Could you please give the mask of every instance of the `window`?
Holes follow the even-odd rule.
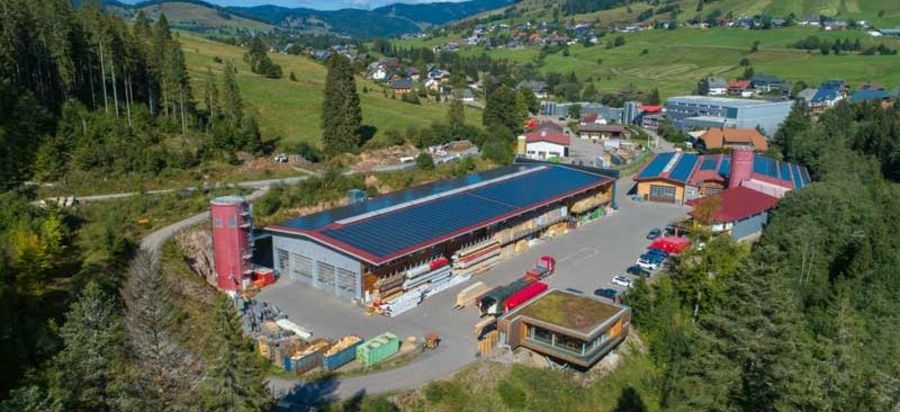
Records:
[[[334,291],[335,283],[335,267],[332,265],[321,261],[317,261],[318,269],[318,280],[319,286],[326,290]]]
[[[220,228],[223,226],[223,222],[221,218],[215,218],[214,221],[214,227],[219,228]]]
[[[673,187],[657,185],[651,185],[649,195],[651,199],[671,201],[675,200],[676,193],[676,189]]]
[[[236,228],[237,226],[236,218],[234,217],[230,217],[228,220],[228,227],[231,228]]]
[[[337,268],[337,285],[339,289],[338,291],[341,295],[349,297],[356,297],[356,279],[357,277],[355,272],[342,268]]]

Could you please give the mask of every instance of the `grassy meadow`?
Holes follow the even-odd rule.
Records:
[[[265,138],[278,138],[280,146],[287,147],[302,141],[319,144],[321,134],[320,127],[321,104],[327,71],[324,66],[305,56],[299,56],[270,53],[270,57],[283,68],[284,75],[283,79],[267,79],[251,72],[248,64],[242,60],[246,49],[217,42],[186,33],[181,33],[180,38],[191,77],[195,98],[199,103],[202,99],[207,69],[211,69],[220,79],[225,65],[214,62],[215,57],[234,62],[238,69],[237,79],[244,101],[258,112],[262,131]],[[357,84],[362,104],[363,124],[376,127],[375,139],[389,129],[406,130],[410,127],[426,127],[436,121],[444,121],[448,107],[444,104],[423,101],[421,105],[414,105],[386,96],[383,92],[383,86],[357,77]],[[472,123],[481,123],[481,111],[467,108],[467,120]],[[290,72],[296,73],[297,82],[289,80]],[[364,87],[369,93],[363,93]]]
[[[641,89],[659,88],[663,97],[691,92],[700,78],[710,74],[733,78],[742,74],[744,69],[739,63],[743,58],[747,58],[756,72],[777,75],[789,81],[803,80],[811,85],[832,78],[844,79],[855,85],[867,81],[879,82],[889,87],[900,85],[900,55],[886,56],[867,56],[848,54],[822,56],[819,51],[808,51],[791,48],[793,44],[811,35],[830,40],[859,39],[864,47],[881,44],[900,50],[900,38],[874,38],[861,31],[827,32],[805,27],[792,27],[780,29],[751,31],[733,28],[658,30],[622,34],[626,41],[626,45],[612,49],[605,49],[605,41],[619,34],[611,34],[601,40],[600,44],[586,48],[578,44],[569,47],[570,55],[565,57],[562,52],[546,56],[541,63],[536,62],[539,52],[539,48],[497,49],[486,51],[490,56],[520,63],[532,62],[538,65],[540,71],[566,73],[573,71],[583,80],[591,78],[599,91],[613,92],[631,84]],[[400,42],[403,47],[431,43],[443,44],[447,39],[418,39]],[[459,52],[470,55],[479,55],[485,52],[481,47],[469,47]],[[750,53],[754,41],[760,41],[758,51]]]

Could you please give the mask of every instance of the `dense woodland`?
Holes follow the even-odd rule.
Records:
[[[159,199],[143,196],[94,208],[67,209],[36,204],[34,191],[23,181],[64,181],[72,176],[99,181],[109,178],[135,179],[185,171],[208,159],[233,157],[236,151],[261,152],[264,148],[255,118],[242,101],[230,65],[222,80],[210,75],[201,107],[195,103],[177,36],[170,31],[164,16],[153,24],[140,14],[131,25],[89,2],[76,9],[66,0],[9,0],[0,7],[0,153],[0,343],[0,410],[122,410],[221,409],[243,405],[245,409],[260,409],[271,400],[261,383],[261,372],[227,301],[211,319],[222,352],[200,350],[171,335],[177,327],[167,289],[152,281],[160,278],[158,264],[146,258],[134,260],[138,231],[129,229],[137,217],[155,211],[190,213],[205,205],[204,197]]]

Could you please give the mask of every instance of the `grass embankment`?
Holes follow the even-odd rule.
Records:
[[[620,34],[610,34],[601,39],[600,44],[586,48],[578,44],[569,47],[569,56],[564,56],[562,52],[546,56],[539,68],[540,72],[576,73],[582,81],[592,79],[597,89],[603,92],[615,92],[630,85],[643,90],[658,88],[663,97],[690,93],[696,86],[698,80],[708,75],[735,78],[743,74],[744,68],[740,66],[741,59],[748,58],[755,72],[779,76],[788,81],[804,81],[812,85],[833,78],[845,79],[854,87],[865,81],[877,82],[890,87],[900,84],[900,55],[886,56],[866,56],[855,54],[830,55],[824,56],[818,51],[809,52],[790,47],[795,43],[812,35],[832,41],[839,39],[860,40],[864,48],[882,43],[891,48],[900,49],[900,38],[873,38],[860,31],[826,32],[804,26],[779,29],[751,31],[733,28],[658,30],[621,34],[626,39],[626,45],[612,49],[605,49],[605,41]],[[540,50],[535,47],[517,49],[497,49],[486,51],[491,57],[506,59],[519,63],[535,62]],[[475,56],[485,52],[481,47],[464,48],[460,53]],[[445,39],[416,40],[416,42],[445,43]],[[754,41],[759,41],[758,52],[750,53]],[[397,45],[408,46],[404,41]]]
[[[212,41],[182,32],[180,38],[196,96],[202,96],[206,72],[209,67],[220,79],[225,65],[213,61],[215,57],[234,62],[238,69],[237,79],[244,101],[259,112],[261,129],[265,138],[279,138],[278,144],[283,147],[290,147],[294,144],[304,141],[318,146],[321,134],[320,127],[321,104],[327,71],[324,66],[305,56],[299,56],[270,53],[270,57],[283,68],[284,75],[283,79],[267,79],[251,72],[249,66],[242,60],[246,49]],[[421,105],[406,103],[384,94],[382,85],[357,77],[357,87],[360,94],[364,125],[376,127],[375,139],[389,129],[405,131],[410,127],[424,128],[436,121],[446,120],[447,105],[423,100]],[[467,109],[468,123],[481,124],[481,110]],[[297,82],[289,80],[291,71],[296,75]]]

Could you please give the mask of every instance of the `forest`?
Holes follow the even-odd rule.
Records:
[[[202,106],[195,103],[177,34],[172,33],[163,15],[153,24],[142,14],[129,24],[116,15],[104,13],[97,2],[84,2],[79,8],[60,0],[9,0],[0,7],[0,139],[0,337],[0,410],[131,410],[203,408],[215,409],[242,402],[260,410],[271,400],[262,383],[262,375],[228,300],[208,311],[219,351],[185,345],[186,339],[172,335],[183,318],[176,319],[170,287],[161,283],[159,262],[137,252],[138,237],[149,228],[134,223],[143,216],[150,226],[176,215],[201,211],[207,202],[204,195],[140,196],[95,207],[63,208],[37,201],[36,184],[80,179],[102,183],[111,178],[131,179],[137,187],[143,178],[182,173],[209,159],[230,159],[239,151],[258,153],[265,149],[255,118],[243,102],[230,70],[220,80],[209,74]],[[229,390],[242,392],[229,398]]]

